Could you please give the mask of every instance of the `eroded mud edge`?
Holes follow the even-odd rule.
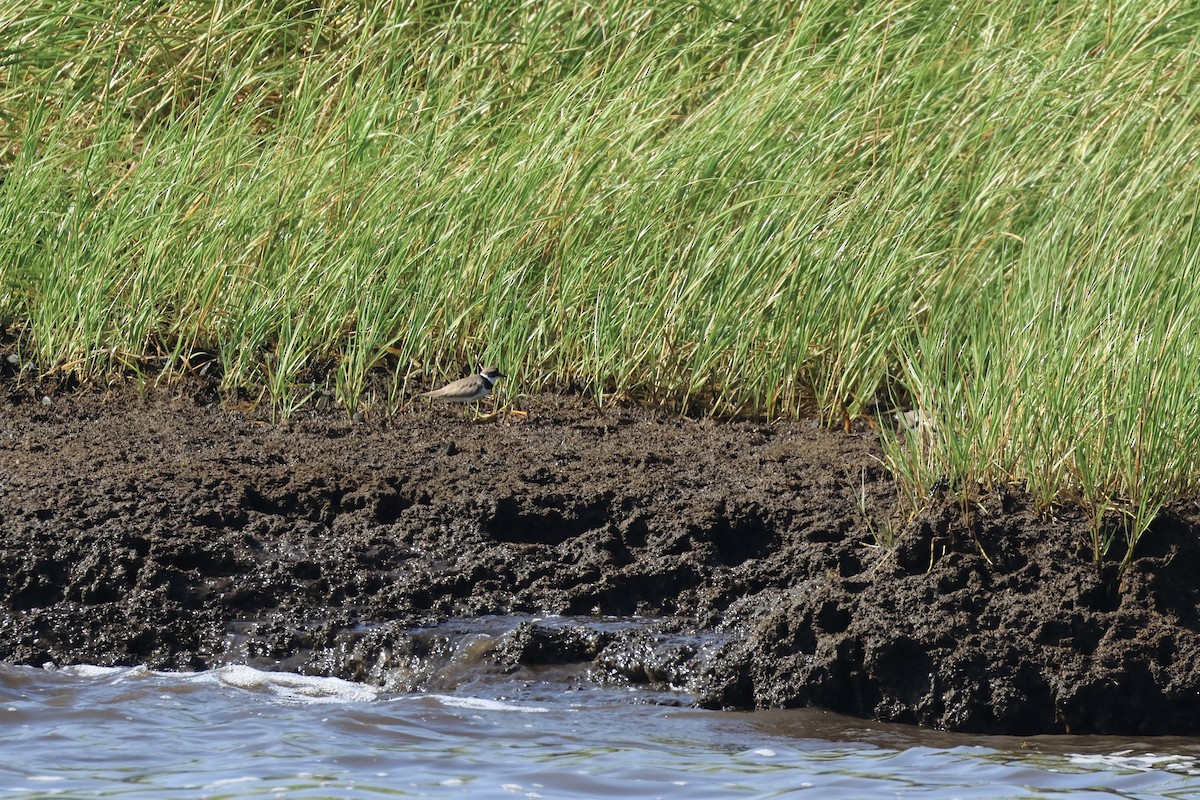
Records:
[[[835,433],[806,422],[764,424],[683,420],[630,408],[599,411],[577,397],[535,397],[523,403],[530,414],[474,424],[454,410],[434,409],[352,424],[337,410],[307,411],[280,425],[165,392],[76,390],[48,402],[13,389],[0,421],[0,659],[20,663],[146,664],[156,668],[198,669],[238,660],[420,689],[420,679],[401,668],[456,644],[428,627],[483,615],[556,614],[565,619],[521,622],[476,655],[480,669],[520,669],[541,664],[582,664],[585,679],[660,682],[687,687],[701,705],[720,708],[818,706],[865,716],[977,732],[1199,733],[1200,729],[1200,638],[1197,631],[1198,505],[1184,502],[1168,509],[1121,580],[1091,564],[1082,518],[1038,514],[1020,494],[992,494],[965,513],[950,500],[911,520],[894,516],[895,496],[873,432]],[[890,522],[900,532],[895,549],[874,547],[873,531]],[[643,625],[605,628],[587,620],[644,617]]]

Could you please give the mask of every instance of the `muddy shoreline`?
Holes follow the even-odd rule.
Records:
[[[842,712],[961,731],[1012,733],[1200,734],[1200,505],[1185,502],[1168,509],[1120,582],[1090,562],[1082,517],[1037,514],[1019,493],[991,494],[965,514],[950,500],[909,521],[895,516],[895,488],[879,463],[876,433],[830,431],[808,421],[776,423],[694,421],[634,408],[598,409],[579,397],[539,396],[523,401],[528,415],[474,423],[453,410],[420,408],[389,418],[352,422],[337,410],[307,410],[278,425],[177,392],[79,389],[42,402],[38,394],[10,384],[0,426],[0,660],[32,665],[82,663],[196,670],[238,661],[408,688],[422,688],[407,665],[457,645],[445,626],[486,615],[515,621],[476,654],[477,668],[514,671],[549,664],[578,664],[580,679],[683,686],[699,705],[716,708],[819,706]],[[871,530],[896,525],[896,548],[877,547]]]

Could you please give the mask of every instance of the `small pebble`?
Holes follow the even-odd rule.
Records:
[[[53,402],[51,398],[47,395],[43,395],[41,399],[41,403],[44,407],[48,408],[52,406]]]
[[[6,358],[7,363],[14,366],[18,365],[20,361],[19,355],[15,354],[9,354]]]

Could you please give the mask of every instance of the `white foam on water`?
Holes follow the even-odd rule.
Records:
[[[285,700],[304,703],[349,703],[374,701],[378,696],[378,692],[369,686],[331,677],[309,676],[286,672],[269,672],[242,665],[229,665],[204,673],[195,673],[199,677],[209,676],[222,685],[253,691],[263,691]]]
[[[284,700],[307,703],[343,703],[370,702],[377,699],[379,692],[372,687],[337,678],[302,675],[288,672],[265,671],[242,665],[229,665],[202,672],[170,672],[151,670],[144,666],[124,667],[107,667],[83,664],[60,667],[46,666],[48,671],[80,678],[111,678],[113,685],[129,680],[152,678],[161,680],[216,684],[253,691],[264,692]],[[170,695],[161,695],[164,700]]]
[[[1159,770],[1192,774],[1200,774],[1200,760],[1195,757],[1175,754],[1159,755],[1151,753],[1138,755],[1130,755],[1130,751],[1120,751],[1110,754],[1070,754],[1068,758],[1072,764],[1093,768],[1142,771],[1150,771]]]
[[[152,678],[203,684],[215,684],[249,691],[266,693],[289,702],[306,703],[350,703],[371,702],[379,699],[380,691],[370,686],[332,677],[311,676],[282,671],[267,671],[244,665],[228,665],[200,672],[170,672],[151,670],[144,666],[124,667],[108,667],[93,665],[73,665],[61,667],[46,666],[47,670],[82,678],[110,678],[114,684],[129,680]],[[470,710],[527,713],[547,713],[550,709],[542,706],[522,705],[491,699],[441,694],[416,694],[394,699],[432,699],[445,706]],[[162,695],[167,700],[171,695]]]
[[[527,706],[517,705],[500,701],[481,698],[435,694],[426,696],[447,706],[474,710],[497,711],[508,711],[522,713],[546,713],[549,708],[538,706]]]
[[[84,664],[59,667],[51,667],[50,671],[72,676],[85,678],[119,676],[123,676],[136,670],[141,670],[142,674],[146,673],[145,667],[108,667]]]
[[[219,779],[205,785],[203,789],[210,790],[237,784],[251,782],[257,782],[261,780],[259,777],[243,776],[241,777]]]

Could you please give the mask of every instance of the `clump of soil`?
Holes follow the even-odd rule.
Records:
[[[937,504],[914,521],[898,520],[895,547],[877,547],[873,533],[894,513],[896,489],[880,465],[876,433],[829,431],[812,422],[715,422],[673,418],[634,408],[599,410],[574,397],[534,397],[525,402],[529,414],[476,423],[454,409],[430,408],[355,424],[337,410],[305,411],[278,425],[167,393],[78,390],[45,401],[12,388],[0,426],[0,659],[21,663],[146,664],[156,668],[200,669],[236,660],[416,688],[396,678],[398,666],[447,646],[446,639],[415,633],[447,621],[492,615],[555,614],[577,623],[525,618],[479,659],[497,668],[584,662],[593,678],[683,684],[708,708],[815,706],[861,715],[978,732],[1200,733],[1199,508],[1183,503],[1166,513],[1121,578],[1092,564],[1083,519],[1038,514],[1020,494],[994,495],[965,513],[952,499]],[[644,625],[609,629],[588,620],[643,617]]]

